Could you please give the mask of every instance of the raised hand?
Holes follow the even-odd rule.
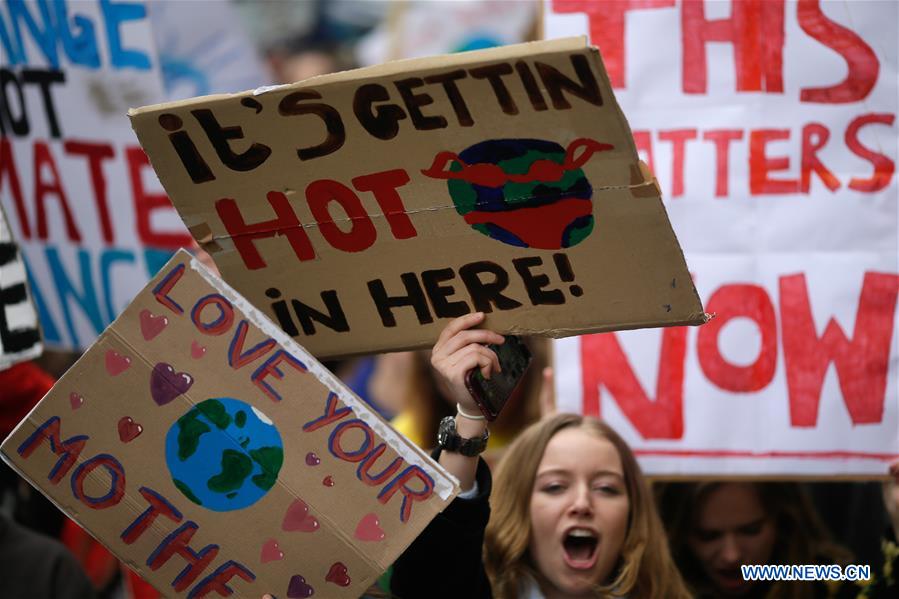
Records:
[[[460,317],[450,322],[441,333],[432,350],[431,363],[438,375],[442,379],[443,387],[451,399],[460,405],[465,412],[476,414],[480,411],[467,389],[465,382],[467,372],[479,367],[484,377],[489,379],[492,373],[501,371],[497,355],[485,344],[501,344],[505,341],[502,336],[489,330],[472,328],[484,321],[484,313],[478,312]]]

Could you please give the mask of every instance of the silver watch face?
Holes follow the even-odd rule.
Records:
[[[483,452],[486,447],[489,436],[489,431],[485,430],[483,437],[472,439],[461,438],[456,431],[455,420],[453,416],[447,416],[441,422],[438,431],[438,445],[447,451],[456,452],[469,457],[473,457]]]
[[[457,437],[455,429],[455,420],[450,415],[441,421],[438,431],[438,445],[446,449],[452,449],[458,444],[458,440],[455,444],[450,445],[452,437]]]

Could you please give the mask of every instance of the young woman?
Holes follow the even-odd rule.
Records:
[[[759,564],[797,565],[802,564],[836,565],[845,566],[853,561],[848,551],[831,542],[811,503],[799,484],[786,482],[768,483],[755,482],[675,483],[662,486],[658,491],[663,518],[669,529],[673,554],[687,582],[698,598],[739,597],[750,599],[894,598],[899,596],[899,550],[894,532],[899,529],[899,460],[890,466],[891,481],[884,486],[884,502],[892,524],[882,540],[882,559],[871,565],[871,579],[858,581],[744,581],[740,565]]]
[[[612,429],[596,420],[574,415],[557,415],[530,426],[509,447],[498,469],[490,517],[491,474],[485,463],[476,456],[486,443],[487,428],[464,384],[466,372],[479,367],[486,378],[500,369],[495,355],[484,344],[504,342],[501,335],[475,327],[483,321],[483,314],[477,313],[455,319],[443,331],[433,349],[431,362],[457,406],[457,415],[441,423],[440,447],[434,452],[440,463],[460,480],[463,493],[435,519],[395,564],[390,590],[401,599],[428,597],[524,599],[565,599],[616,596],[640,599],[689,597],[668,551],[666,539],[642,474],[630,449]]]

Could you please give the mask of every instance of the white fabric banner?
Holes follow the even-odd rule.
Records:
[[[27,263],[33,295],[47,347],[81,350],[89,346],[178,248],[194,245],[136,139],[126,114],[129,108],[197,94],[239,91],[270,82],[230,4],[223,1],[173,3],[77,1],[67,0],[51,3],[0,1],[0,198]]]
[[[0,5],[0,45],[2,49],[2,152],[0,156],[0,196],[28,266],[34,299],[47,346],[77,349],[89,346],[178,247],[191,241],[135,138],[126,115],[128,108],[163,100],[161,77],[144,2],[86,2],[28,3],[2,1]]]
[[[895,2],[633,0],[609,2],[545,0],[545,38],[585,34],[598,46],[642,157],[659,178],[665,204],[707,312],[718,316],[700,328],[639,331],[570,338],[556,342],[557,390],[561,409],[601,415],[627,437],[650,474],[885,475],[887,462],[899,455],[899,335],[897,329],[899,206],[896,183],[899,7]]]

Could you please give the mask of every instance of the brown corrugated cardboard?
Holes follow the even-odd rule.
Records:
[[[388,425],[314,359],[244,299],[182,251],[173,258],[0,446],[4,459],[166,596],[191,597],[230,587],[241,597],[261,597],[265,592],[281,597],[357,597],[380,575],[457,492],[457,482]]]
[[[475,310],[488,312],[487,326],[499,331],[560,337],[594,331],[704,323],[706,319],[652,176],[640,164],[627,122],[617,105],[597,49],[586,47],[582,38],[519,45],[442,57],[398,62],[241,94],[212,96],[133,110],[130,114],[134,128],[166,190],[197,241],[212,254],[225,279],[319,357],[430,346],[450,318]]]

